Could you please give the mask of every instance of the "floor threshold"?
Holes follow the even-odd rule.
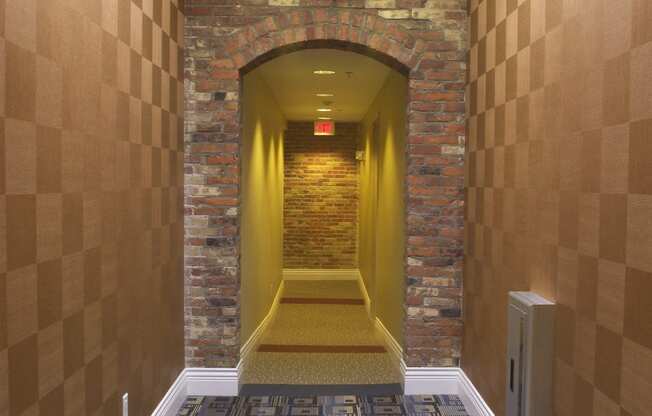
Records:
[[[244,396],[324,396],[349,395],[364,396],[389,395],[403,395],[403,386],[399,383],[390,383],[388,384],[325,384],[319,385],[297,384],[243,384],[240,388],[239,395]]]

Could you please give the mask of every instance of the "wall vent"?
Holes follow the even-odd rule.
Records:
[[[533,292],[509,292],[508,319],[507,362],[507,416],[552,416],[552,384],[554,320],[554,304]]]

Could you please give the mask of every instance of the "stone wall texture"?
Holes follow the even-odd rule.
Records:
[[[467,0],[189,0],[186,4],[185,60],[186,128],[186,363],[195,366],[235,366],[239,359],[240,338],[239,309],[239,113],[240,72],[248,70],[267,59],[297,48],[318,47],[344,48],[365,54],[389,64],[409,77],[406,196],[407,228],[405,259],[406,293],[397,296],[411,301],[405,308],[405,358],[409,366],[450,366],[459,364],[462,331],[461,292],[463,245],[463,168],[465,137],[465,82],[467,47]]]
[[[337,123],[335,136],[313,136],[313,123],[294,123],[290,122],[285,136],[284,157],[284,215],[283,256],[284,268],[305,269],[324,269],[357,268],[358,187],[357,164],[355,157],[357,143],[358,125],[354,123]]]
[[[183,320],[183,93],[183,5],[176,0],[62,1],[0,0],[0,415],[121,415],[123,393],[129,393],[129,415],[150,415],[184,367]]]
[[[509,290],[532,290],[556,301],[554,384],[554,415],[649,415],[652,403],[652,215],[652,4],[647,0],[602,1],[598,0],[471,0],[471,40],[469,78],[469,121],[465,291],[465,334],[463,368],[497,414],[504,414],[505,357],[507,301]]]

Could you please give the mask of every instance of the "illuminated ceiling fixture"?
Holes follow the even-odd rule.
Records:
[[[317,75],[334,75],[335,73],[335,71],[329,70],[314,70],[313,73]]]
[[[318,108],[317,111],[320,112],[330,112],[333,110],[329,108]]]
[[[332,97],[335,95],[331,93],[316,93],[315,95],[318,97]]]
[[[319,120],[332,120],[332,118],[330,117],[318,117]]]

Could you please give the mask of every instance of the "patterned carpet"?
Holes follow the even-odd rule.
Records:
[[[403,415],[426,416],[468,416],[460,399],[453,395],[423,395],[407,396],[396,395],[392,396],[328,396],[306,397],[272,396],[224,397],[192,396],[188,397],[177,416],[329,416],[334,415],[342,416]]]

